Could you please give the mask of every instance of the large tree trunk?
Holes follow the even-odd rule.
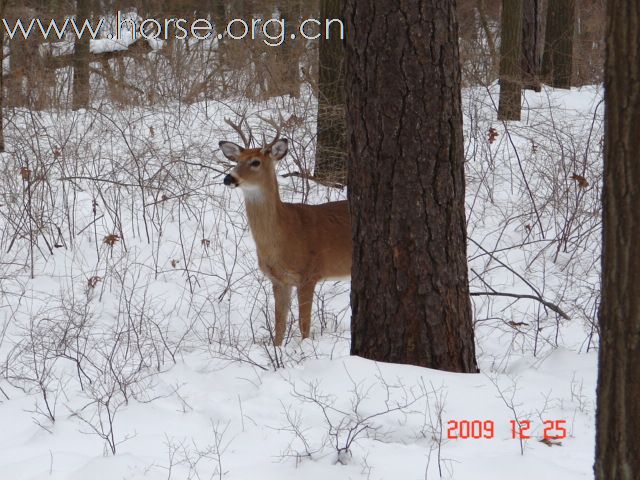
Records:
[[[523,88],[537,91],[541,90],[540,78],[541,68],[541,55],[542,51],[541,46],[542,33],[541,28],[541,0],[522,0],[522,72]]]
[[[547,8],[545,42],[542,70],[543,80],[551,86],[559,88],[570,88],[572,76],[573,54],[573,40],[575,25],[575,0],[549,0]]]
[[[344,184],[347,176],[346,155],[346,126],[344,96],[344,52],[343,41],[335,35],[328,39],[320,39],[319,50],[318,112],[317,117],[317,139],[314,175],[319,178]],[[342,0],[321,0],[320,18],[342,18],[341,12]]]
[[[501,26],[500,61],[500,92],[498,114],[498,120],[520,120],[521,112],[522,65],[522,0],[502,0]]]
[[[640,256],[637,249],[640,244],[640,162],[637,155],[640,150],[640,136],[637,129],[640,124],[640,14],[640,3],[636,0],[609,0],[607,15],[605,88],[605,142],[603,214],[602,291],[599,315],[600,331],[599,372],[597,392],[597,421],[595,474],[597,480],[636,480],[640,478],[640,382]]]
[[[90,100],[90,37],[85,30],[85,34],[80,38],[76,38],[74,43],[73,66],[73,76],[72,109],[77,110],[81,108],[87,108]],[[86,20],[90,18],[91,12],[88,0],[77,0],[76,13],[76,21],[80,29]]]
[[[454,1],[416,0],[409,2],[381,2],[377,0],[347,0],[345,9],[347,26],[346,75],[347,144],[349,172],[349,192],[354,244],[351,302],[352,308],[352,354],[380,361],[407,363],[457,372],[477,372],[467,273],[463,148],[458,33]]]

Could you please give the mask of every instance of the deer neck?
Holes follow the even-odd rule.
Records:
[[[244,193],[247,216],[250,227],[259,255],[267,255],[275,249],[280,242],[281,236],[280,224],[279,219],[282,205],[277,184],[274,177],[274,187],[253,187],[244,189]]]

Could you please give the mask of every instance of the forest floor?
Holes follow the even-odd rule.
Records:
[[[0,208],[0,480],[35,479],[324,479],[329,478],[490,480],[558,478],[565,480],[593,478],[597,330],[594,323],[599,287],[602,91],[599,87],[526,93],[522,122],[496,122],[497,88],[463,91],[471,292],[511,293],[543,298],[567,313],[567,320],[535,299],[476,295],[473,300],[479,374],[454,374],[410,366],[377,363],[349,355],[349,283],[325,282],[315,295],[311,339],[301,342],[295,321],[284,349],[272,348],[268,326],[273,320],[270,286],[259,271],[240,192],[227,189],[220,183],[227,166],[217,148],[218,139],[239,140],[223,119],[236,116],[231,108],[217,102],[74,112],[15,112],[7,132],[8,151],[2,159],[7,186]],[[299,171],[313,159],[313,99],[273,101],[248,111],[267,116],[277,108],[286,116],[292,147],[278,173]],[[293,175],[280,179],[282,196],[289,201],[321,202],[346,196]]]

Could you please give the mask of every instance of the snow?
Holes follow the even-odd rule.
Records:
[[[29,243],[22,237],[7,251],[14,227],[0,215],[2,258],[0,265],[0,479],[118,479],[255,478],[488,479],[593,478],[597,332],[592,335],[599,274],[599,183],[602,92],[599,87],[526,93],[522,122],[496,122],[497,88],[464,90],[468,225],[471,291],[495,290],[531,294],[535,290],[567,311],[572,320],[564,320],[534,301],[500,297],[473,297],[480,374],[456,374],[411,366],[384,364],[349,356],[349,282],[325,282],[316,292],[311,339],[301,342],[294,322],[288,344],[279,352],[271,346],[266,320],[273,321],[270,285],[257,270],[254,246],[245,220],[242,193],[223,187],[224,158],[217,149],[218,139],[238,140],[222,119],[235,116],[230,108],[214,102],[167,110],[133,107],[89,118],[90,112],[40,113],[40,136],[55,147],[70,138],[62,152],[73,166],[66,172],[53,160],[49,176],[59,197],[73,203],[75,240],[49,255],[41,238],[35,255],[34,278],[29,278]],[[284,199],[321,202],[345,196],[292,176],[280,179]],[[492,439],[447,439],[451,421],[493,421],[495,433]],[[314,132],[310,118],[287,133],[300,160],[312,158],[308,136]],[[545,420],[565,420],[568,436],[555,445],[541,444]],[[60,177],[91,177],[133,184],[140,175],[149,187],[145,192],[92,179],[69,181],[62,192]],[[25,140],[30,128],[27,115],[14,121],[25,132],[24,139],[14,126],[7,131],[8,146]],[[512,439],[510,420],[531,421],[530,440]],[[68,241],[64,202],[58,200],[48,213],[59,220]],[[7,171],[18,172],[26,154],[4,155]],[[108,412],[112,414],[116,455],[96,431],[109,433]],[[576,169],[591,185],[582,192],[569,177]],[[112,248],[101,242],[110,233],[125,234]],[[47,418],[43,387],[54,409],[55,422]],[[298,169],[287,156],[280,173]],[[569,239],[558,252],[556,239],[564,231]],[[486,141],[489,126],[498,130],[495,143]],[[22,192],[22,181],[13,172],[15,192]],[[68,355],[75,352],[82,363],[82,373]],[[264,117],[273,104],[255,107]],[[301,115],[294,101],[285,111]],[[93,288],[86,285],[93,276],[101,277]]]

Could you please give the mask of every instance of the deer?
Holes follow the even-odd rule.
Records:
[[[244,147],[229,141],[220,141],[219,146],[223,155],[235,165],[222,181],[227,187],[240,189],[244,196],[246,215],[252,236],[256,246],[259,268],[271,282],[275,301],[275,334],[272,338],[274,345],[281,346],[285,335],[293,286],[297,290],[300,332],[303,340],[310,336],[312,306],[316,284],[322,280],[350,278],[352,261],[351,220],[347,201],[336,201],[314,205],[301,203],[286,203],[281,200],[276,171],[277,166],[289,150],[288,140],[280,137],[280,128],[276,128],[275,138],[267,144],[263,134],[263,147],[251,148],[252,141],[244,135],[240,126],[226,119],[224,120],[238,132],[244,143]]]

